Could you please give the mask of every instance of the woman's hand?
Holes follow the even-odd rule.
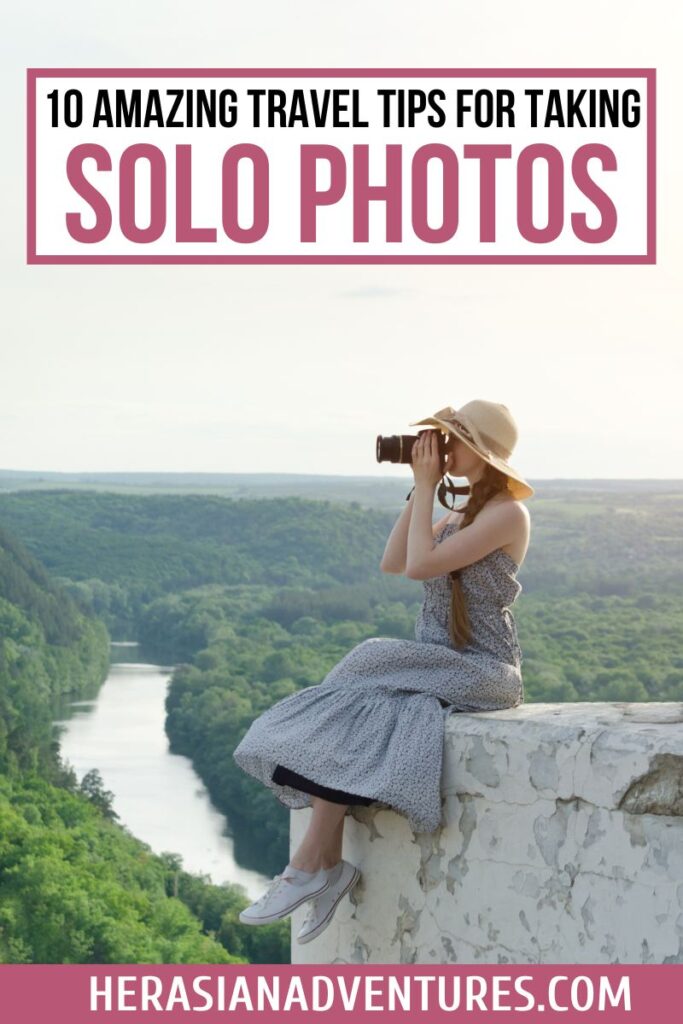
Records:
[[[430,429],[418,437],[413,446],[411,456],[411,464],[416,484],[420,484],[435,487],[443,475],[443,468],[436,435],[438,431]]]

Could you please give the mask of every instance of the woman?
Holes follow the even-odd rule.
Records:
[[[476,399],[456,411],[449,407],[412,425],[430,425],[448,434],[446,460],[441,464],[436,430],[425,430],[415,441],[411,455],[415,485],[388,539],[380,569],[424,582],[424,600],[416,623],[415,640],[371,638],[354,647],[319,683],[284,698],[255,720],[233,754],[237,764],[273,790],[280,801],[290,808],[314,807],[306,835],[282,874],[276,876],[264,896],[239,914],[243,924],[264,924],[288,915],[303,902],[314,901],[297,939],[307,943],[327,927],[342,896],[358,882],[360,871],[341,858],[344,817],[352,805],[379,802],[406,816],[414,831],[434,831],[442,824],[440,787],[445,716],[451,712],[489,711],[517,706],[524,698],[516,625],[510,609],[522,588],[515,578],[529,543],[529,514],[522,501],[535,491],[508,462],[517,440],[517,428],[507,406]],[[434,490],[445,473],[466,477],[471,485],[466,507],[451,511],[432,526]]]

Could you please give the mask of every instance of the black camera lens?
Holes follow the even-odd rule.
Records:
[[[376,441],[376,457],[378,462],[388,462],[404,464],[410,464],[412,460],[412,449],[415,442],[427,430],[422,430],[416,435],[390,435],[386,436],[378,435]],[[448,438],[438,429],[436,433],[439,455],[443,459],[450,446],[450,435]]]

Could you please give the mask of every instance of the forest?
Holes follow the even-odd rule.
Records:
[[[392,502],[380,486],[372,504],[364,483],[360,500],[317,499],[296,495],[238,498],[218,494],[146,493],[66,489],[22,490],[0,494],[0,523],[15,533],[49,573],[49,586],[60,587],[83,622],[104,622],[115,639],[139,640],[150,657],[176,665],[166,702],[166,726],[173,751],[190,756],[218,808],[229,817],[239,862],[269,874],[280,870],[288,855],[288,812],[268,790],[237,769],[231,754],[253,718],[283,696],[318,682],[349,649],[368,636],[412,637],[423,584],[379,572],[379,560],[406,488],[394,488]],[[683,493],[679,486],[549,482],[530,502],[532,543],[518,577],[523,590],[514,607],[522,650],[526,701],[683,701],[683,545]],[[248,949],[211,928],[224,950],[258,960],[259,950]]]

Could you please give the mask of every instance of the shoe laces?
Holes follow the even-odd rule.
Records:
[[[284,880],[284,873],[275,875],[264,894],[256,901],[254,905],[259,906],[263,905],[278,888]],[[293,883],[288,882],[285,884],[290,885]]]

